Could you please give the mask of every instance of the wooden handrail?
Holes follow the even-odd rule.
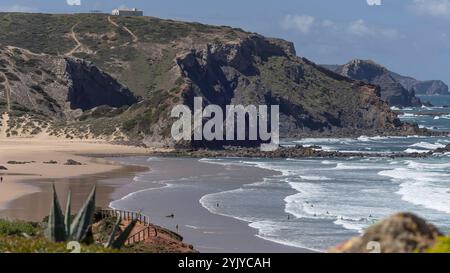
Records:
[[[128,245],[143,241],[151,237],[152,230],[154,230],[154,237],[157,237],[157,229],[149,226],[148,226],[143,229],[130,236],[127,240],[127,243]]]
[[[130,221],[134,220],[138,220],[139,223],[144,225],[146,226],[150,225],[150,217],[141,213],[132,211],[119,210],[107,209],[103,209],[99,211],[100,213],[104,220],[104,218],[113,217],[119,217],[123,219],[124,220],[128,220]]]
[[[132,235],[127,238],[127,244],[130,245],[139,242],[143,241],[151,237],[152,230],[154,230],[154,236],[157,237],[157,229],[150,226],[150,217],[138,212],[128,211],[122,210],[104,209],[99,210],[102,219],[113,217],[119,217],[124,220],[129,221],[137,220],[141,224],[142,224],[146,227],[138,232]]]

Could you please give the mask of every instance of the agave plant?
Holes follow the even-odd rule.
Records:
[[[91,227],[95,211],[95,204],[96,188],[94,187],[88,198],[74,219],[72,219],[71,212],[71,192],[69,192],[66,205],[65,216],[62,211],[54,185],[53,184],[52,189],[53,194],[51,207],[49,215],[47,229],[45,234],[48,239],[54,242],[60,242],[73,241],[82,242],[86,237]],[[105,245],[105,247],[119,249],[123,246],[131,233],[137,222],[137,220],[133,220],[116,239],[115,236],[120,227],[121,219],[119,216],[108,241]]]

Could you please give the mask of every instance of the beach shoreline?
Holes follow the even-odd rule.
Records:
[[[148,162],[149,149],[116,145],[99,142],[16,139],[14,140],[0,140],[0,146],[4,152],[0,155],[0,164],[7,167],[8,171],[0,171],[0,176],[4,176],[4,181],[0,185],[0,218],[15,219],[38,222],[48,215],[51,199],[51,185],[55,184],[61,204],[65,204],[67,194],[71,189],[73,211],[79,210],[94,185],[97,187],[97,207],[108,208],[111,204],[136,193],[139,185],[134,178],[140,174],[150,173],[157,164],[152,161]],[[250,227],[248,222],[212,213],[202,206],[199,201],[201,197],[212,192],[208,191],[191,192],[188,190],[180,192],[174,191],[179,207],[191,207],[193,211],[187,212],[185,220],[177,216],[181,235],[185,237],[185,242],[191,244],[201,252],[268,252],[311,252],[305,249],[290,247],[259,238],[256,229]],[[167,225],[165,213],[171,211],[171,206],[158,198],[151,201],[153,210],[148,213],[153,223],[175,231],[175,225]],[[217,181],[217,185],[223,184],[223,188],[238,188],[252,181],[258,181],[272,172],[257,168],[250,168],[249,176],[227,185],[226,181]],[[188,224],[189,215],[199,215],[198,220],[207,223],[211,221],[222,226],[221,230],[198,229]],[[169,173],[182,176],[189,175],[182,171],[184,158],[178,158],[180,166],[170,164],[165,167]],[[156,183],[145,183],[145,190],[164,191],[164,184]],[[80,163],[83,165],[63,165],[68,158]],[[12,160],[19,162],[30,162],[25,164],[6,164]],[[216,166],[208,164],[208,171],[215,172]],[[125,209],[138,211],[142,207],[128,207]],[[58,164],[43,164],[51,160],[58,161]],[[161,198],[167,198],[162,193]]]
[[[0,185],[0,216],[4,217],[30,221],[39,221],[47,215],[51,198],[49,194],[51,186],[54,183],[63,202],[70,188],[76,193],[73,197],[74,210],[80,206],[92,187],[101,179],[119,177],[124,180],[130,177],[135,173],[148,170],[148,167],[136,166],[126,166],[111,160],[103,159],[106,157],[144,155],[148,153],[149,149],[137,147],[110,144],[102,141],[74,141],[52,138],[46,139],[23,138],[19,139],[0,139],[0,166],[4,166],[8,170],[0,170],[0,175],[3,179]],[[120,186],[120,181],[116,181],[116,186],[100,186],[98,193],[98,206],[106,206],[110,200],[108,196],[112,192],[114,187]],[[70,165],[69,160],[73,160]]]
[[[185,243],[191,244],[202,253],[309,253],[314,251],[287,245],[268,240],[259,236],[258,230],[250,226],[249,222],[232,217],[213,213],[202,205],[201,200],[205,195],[225,191],[238,189],[252,183],[261,181],[266,177],[279,174],[277,172],[255,167],[232,166],[225,170],[223,166],[203,162],[196,158],[163,158],[158,157],[145,160],[151,168],[150,172],[138,174],[132,183],[121,188],[131,193],[112,202],[109,206],[115,209],[132,210],[142,210],[144,214],[149,216],[151,221],[165,228],[178,231],[184,238]],[[139,161],[139,158],[122,158],[120,163],[132,163],[127,160]],[[174,217],[166,217],[172,214]]]

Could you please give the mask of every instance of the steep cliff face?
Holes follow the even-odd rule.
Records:
[[[349,78],[380,86],[381,90],[381,98],[387,102],[392,106],[400,106],[404,107],[413,106],[420,106],[421,104],[420,99],[416,98],[414,90],[408,90],[384,67],[370,60],[362,60],[356,59],[342,66],[325,66],[330,69],[331,69],[340,74]]]
[[[69,81],[70,81],[67,100],[70,104],[70,108],[73,109],[89,110],[95,107],[105,105],[118,108],[125,106],[130,106],[138,101],[129,89],[125,87],[112,77],[106,73],[100,70],[94,65],[79,59],[70,59],[70,58],[66,60],[66,75]]]

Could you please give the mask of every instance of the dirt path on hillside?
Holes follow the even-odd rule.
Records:
[[[131,37],[132,35],[132,41],[133,43],[137,43],[139,40],[139,38],[128,28],[124,26],[121,26],[112,20],[111,16],[108,16],[108,22],[112,24],[114,26],[118,28],[122,28],[123,29],[130,34]]]
[[[79,24],[80,23],[76,23],[76,24],[72,26],[70,35],[73,40],[75,41],[76,45],[72,50],[65,54],[67,56],[71,56],[82,47],[82,43],[80,42],[76,36],[75,29]]]
[[[83,52],[87,54],[94,54],[96,53],[91,50],[78,39],[76,34],[75,29],[80,23],[81,22],[79,22],[72,26],[70,36],[74,41],[76,44],[76,45],[72,50],[65,54],[65,56],[70,57],[72,57],[74,53],[79,52]]]
[[[42,53],[35,53],[30,51],[30,50],[23,48],[12,46],[8,45],[7,48],[11,51],[15,49],[22,51],[29,55],[34,56],[40,57],[45,56],[48,54]]]
[[[120,28],[120,27],[117,23],[112,20],[111,16],[108,16],[107,18],[110,23],[114,26],[118,28]]]
[[[5,138],[7,137],[7,133],[6,132],[8,128],[9,115],[8,113],[4,113],[3,112],[2,117],[0,132],[0,138]]]
[[[7,112],[10,112],[11,110],[11,89],[9,83],[8,77],[2,72],[0,75],[5,79],[5,84],[4,82],[5,90],[5,95],[7,103]]]

